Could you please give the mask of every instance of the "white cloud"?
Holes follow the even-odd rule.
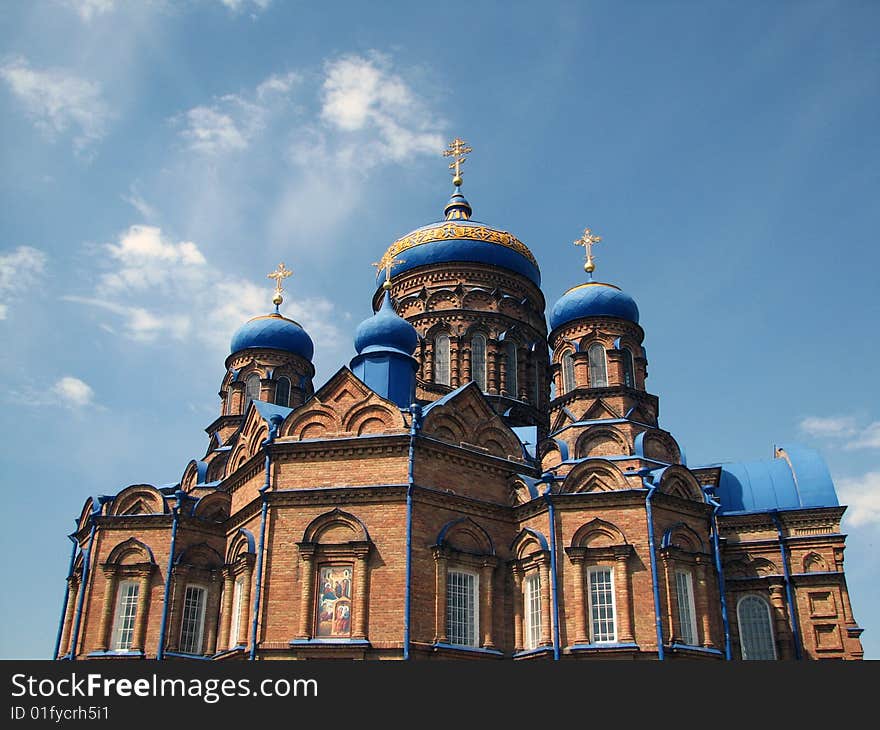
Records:
[[[834,442],[845,450],[874,449],[880,449],[880,421],[876,421],[863,425],[855,418],[851,416],[835,416],[831,417],[807,417],[802,420],[798,427],[809,436]]]
[[[856,527],[875,524],[880,524],[880,471],[871,471],[859,477],[836,479],[836,484],[838,495],[842,504],[849,505],[845,516],[849,523]]]
[[[269,285],[228,274],[211,265],[196,244],[190,241],[172,242],[157,227],[132,226],[121,234],[118,241],[98,248],[104,270],[96,282],[94,296],[65,296],[65,300],[98,308],[118,316],[122,322],[122,333],[131,340],[152,342],[164,339],[179,341],[192,340],[219,350],[227,348],[233,331],[250,317],[267,313],[271,291]],[[340,333],[334,322],[337,318],[333,303],[323,298],[287,299],[284,313],[300,322],[316,343],[316,347],[336,348],[340,343]]]
[[[250,8],[253,14],[266,10],[270,5],[272,0],[220,0],[221,4],[234,13],[238,13]]]
[[[368,150],[375,163],[390,160],[401,161],[420,153],[439,154],[444,148],[443,139],[436,130],[436,121],[407,84],[390,70],[390,63],[385,58],[374,53],[374,57],[348,56],[326,64],[321,117],[331,128],[346,133],[369,131],[374,141]],[[361,149],[361,165],[364,156]]]
[[[208,155],[246,149],[252,137],[260,128],[260,110],[252,105],[245,106],[238,97],[230,95],[222,98],[214,107],[198,106],[186,112],[186,128],[180,133],[188,142],[191,149]]]
[[[83,21],[87,23],[91,21],[94,17],[100,16],[113,10],[117,0],[66,0],[65,4],[74,9]]]
[[[15,95],[23,104],[28,114],[43,133],[52,138],[69,130],[75,130],[73,141],[76,150],[81,151],[104,136],[111,113],[102,96],[100,85],[77,76],[64,69],[51,68],[40,70],[32,68],[26,59],[20,57],[0,67],[0,74]]]
[[[94,395],[94,391],[87,383],[73,376],[64,376],[55,383],[52,389],[53,393],[59,398],[62,403],[70,407],[82,407],[92,403]]]
[[[8,305],[20,294],[38,282],[39,275],[44,272],[47,258],[45,253],[35,248],[27,246],[20,246],[8,253],[0,255],[0,320],[6,319],[8,314]]]

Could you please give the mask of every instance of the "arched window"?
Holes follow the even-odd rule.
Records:
[[[505,346],[506,370],[506,395],[516,398],[518,395],[518,374],[517,347],[516,342],[508,341]]]
[[[540,646],[542,630],[542,604],[540,575],[538,571],[534,571],[527,576],[523,582],[524,590],[523,598],[525,611],[525,649],[534,649]]]
[[[633,356],[631,351],[627,347],[622,350],[623,354],[623,383],[626,387],[635,388],[634,369]]]
[[[259,400],[260,392],[260,377],[256,374],[252,374],[246,378],[246,397],[243,412],[246,411],[252,400]]]
[[[737,614],[740,637],[742,658],[746,660],[776,660],[776,650],[773,635],[770,610],[766,600],[754,595],[748,595],[740,599],[737,605]]]
[[[445,385],[450,385],[450,340],[448,335],[441,334],[436,337],[434,345],[434,383]]]
[[[487,379],[486,370],[486,350],[487,344],[486,337],[482,334],[478,334],[473,335],[471,346],[471,363],[472,379],[482,391],[486,391],[486,383]]]
[[[456,645],[475,647],[479,646],[479,577],[475,572],[460,570],[449,570],[447,574],[447,623],[446,627],[449,643]]]
[[[566,351],[562,358],[563,393],[568,393],[575,388],[575,382],[573,356],[571,351]]]
[[[286,377],[281,377],[276,381],[275,404],[285,407],[289,406],[290,391],[291,387],[290,379]]]
[[[128,651],[132,649],[136,624],[139,590],[139,582],[132,580],[127,580],[120,583],[118,589],[113,632],[112,648],[116,651]]]
[[[205,625],[205,612],[207,591],[202,586],[187,585],[185,591],[179,650],[183,653],[192,654],[202,654],[204,629]]]
[[[607,387],[607,375],[605,349],[600,343],[593,343],[588,350],[590,387],[594,388]]]

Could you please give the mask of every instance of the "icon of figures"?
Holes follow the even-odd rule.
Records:
[[[338,635],[346,635],[350,633],[350,607],[348,603],[340,602],[336,606],[336,617],[334,623],[334,633]]]
[[[341,595],[347,598],[351,598],[351,572],[348,568],[343,571],[342,587],[342,591]]]
[[[321,605],[321,609],[319,619],[320,622],[328,622],[333,620],[334,610],[333,602],[328,600],[324,600]]]

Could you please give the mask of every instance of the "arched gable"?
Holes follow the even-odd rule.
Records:
[[[828,569],[826,560],[818,553],[814,551],[810,551],[803,559],[803,572],[807,573],[816,572],[827,572]]]
[[[225,492],[216,491],[208,494],[200,498],[193,507],[192,513],[194,517],[211,522],[220,522],[224,521],[229,517],[231,502],[231,495]]]
[[[369,542],[370,538],[365,524],[355,515],[342,511],[337,508],[319,516],[310,523],[304,532],[302,543],[319,543],[334,544],[350,542]]]
[[[573,535],[570,546],[574,548],[587,548],[591,549],[625,545],[629,544],[622,530],[612,523],[599,518],[595,518],[580,527]]]
[[[241,557],[247,555],[254,556],[256,552],[254,535],[248,530],[244,528],[240,528],[230,542],[229,547],[227,552],[226,563],[231,564]]]
[[[674,438],[669,434],[660,430],[646,430],[637,435],[634,442],[634,453],[645,458],[671,464],[678,464],[682,463],[681,450]]]
[[[597,426],[589,429],[578,438],[575,450],[576,458],[592,458],[606,456],[630,455],[631,451],[630,445],[624,435],[615,428],[608,426]]]
[[[538,552],[545,552],[549,550],[547,539],[541,532],[530,528],[523,528],[513,541],[510,547],[511,554],[518,560],[522,560],[531,556]]]
[[[222,567],[223,563],[223,557],[213,548],[203,541],[196,544],[188,546],[181,550],[174,562],[175,566],[189,566],[207,569],[216,569]]]
[[[705,549],[704,542],[698,533],[692,528],[684,522],[677,522],[666,529],[661,540],[661,547],[666,548],[673,547],[689,553],[704,553]]]
[[[180,482],[181,489],[186,490],[190,489],[198,484],[204,483],[208,468],[208,462],[201,460],[191,460],[185,469]]]
[[[658,490],[663,493],[668,494],[684,499],[695,501],[704,502],[704,496],[699,482],[687,468],[677,465],[673,465],[663,470]]]
[[[589,459],[578,464],[567,474],[562,483],[560,490],[564,493],[590,492],[597,491],[609,491],[629,488],[625,478],[619,468],[611,462],[603,459]]]
[[[439,546],[448,547],[460,552],[481,555],[495,555],[494,545],[487,531],[470,517],[463,517],[447,522],[441,529],[435,542]]]
[[[114,497],[108,513],[115,516],[145,514],[164,514],[166,510],[164,497],[153,485],[141,484],[127,487]]]
[[[147,545],[136,538],[132,537],[115,546],[110,552],[106,564],[123,565],[146,564],[156,565],[152,550]]]

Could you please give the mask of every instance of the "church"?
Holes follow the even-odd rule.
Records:
[[[601,239],[588,228],[575,243],[585,249],[585,275],[547,309],[535,254],[510,232],[475,220],[462,188],[461,166],[472,149],[457,138],[447,148],[454,189],[441,218],[396,239],[378,261],[373,312],[355,331],[355,357],[324,383],[314,383],[313,342],[305,330],[282,312],[284,263],[268,276],[275,280],[274,309],[239,326],[224,364],[217,363],[219,416],[209,425],[206,451],[186,464],[177,483],[160,487],[139,483],[87,498],[76,523],[54,657],[63,660],[136,658],[223,660],[304,659],[704,660],[861,659],[861,629],[853,615],[844,570],[843,512],[827,467],[819,454],[796,444],[778,445],[767,458],[744,463],[688,464],[682,446],[659,422],[659,397],[647,391],[648,359],[636,301],[615,284],[596,280],[593,247]]]

